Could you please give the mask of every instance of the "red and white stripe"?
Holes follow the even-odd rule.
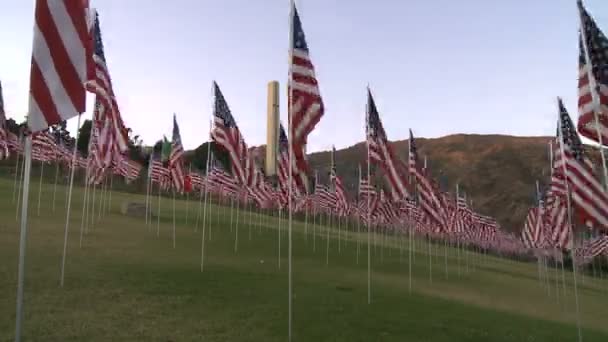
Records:
[[[86,95],[84,84],[87,80],[87,68],[91,62],[91,37],[88,31],[86,19],[86,14],[88,10],[88,1],[78,0],[37,0],[35,7],[35,20],[30,82],[30,92],[28,118],[29,129],[34,132],[45,129],[52,125],[76,116],[85,111]]]

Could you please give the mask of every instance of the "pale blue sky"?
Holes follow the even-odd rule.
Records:
[[[405,139],[411,126],[416,136],[436,137],[454,133],[496,133],[518,135],[554,135],[556,116],[555,96],[562,95],[570,112],[576,119],[577,39],[578,20],[575,0],[348,0],[299,0],[298,6],[326,108],[326,114],[309,140],[310,151],[349,146],[364,139],[365,86],[371,85],[389,139]],[[287,74],[289,0],[90,0],[99,11],[107,58],[124,121],[151,144],[163,134],[170,136],[173,111],[177,116],[185,148],[193,148],[207,140],[212,101],[211,82],[217,80],[249,145],[265,144],[266,83],[276,78],[284,88]],[[33,22],[33,0],[0,0],[0,73],[8,116],[22,120],[26,111]],[[586,0],[585,4],[604,31],[608,31],[608,2],[604,0]],[[286,122],[285,99],[282,95],[282,120]]]

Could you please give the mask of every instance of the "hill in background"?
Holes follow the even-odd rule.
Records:
[[[454,193],[458,184],[461,191],[466,194],[467,199],[473,199],[473,206],[479,213],[495,217],[504,228],[513,231],[521,231],[528,210],[535,202],[536,180],[540,183],[541,190],[545,187],[550,175],[549,158],[549,143],[555,137],[524,137],[501,135],[456,134],[432,139],[416,138],[420,158],[426,156],[432,174],[437,180],[442,179],[444,188]],[[354,197],[357,190],[359,164],[366,173],[366,144],[362,142],[353,146],[336,151],[336,166],[338,175],[342,177],[350,196]],[[321,182],[327,182],[331,158],[330,151],[310,153],[309,158],[312,168],[318,171]],[[408,139],[392,142],[398,157],[407,165],[408,149]],[[601,165],[597,148],[586,146],[589,154],[595,165]],[[381,176],[380,172],[375,172],[376,184],[380,184]],[[599,176],[601,171],[595,172]]]

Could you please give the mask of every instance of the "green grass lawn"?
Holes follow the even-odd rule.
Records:
[[[278,218],[242,212],[239,217],[238,249],[235,253],[235,230],[230,227],[230,207],[211,206],[205,248],[205,269],[201,272],[201,231],[194,232],[198,202],[177,200],[176,249],[172,241],[172,199],[163,197],[158,238],[156,218],[149,227],[143,219],[122,216],[119,208],[124,201],[144,201],[144,196],[113,192],[109,212],[91,224],[80,249],[79,242],[84,188],[75,188],[64,287],[59,287],[59,281],[65,217],[65,188],[60,186],[56,198],[56,212],[52,212],[53,185],[44,184],[40,213],[37,217],[38,181],[32,176],[29,228],[26,260],[24,337],[28,341],[287,341],[287,221],[282,224],[281,265],[278,269]],[[331,229],[329,262],[326,266],[326,231],[318,227],[313,249],[313,225],[309,220],[306,235],[303,222],[294,223],[293,247],[294,315],[294,341],[575,341],[577,335],[571,272],[566,273],[567,293],[555,292],[554,270],[550,269],[550,289],[539,284],[537,264],[517,262],[468,253],[469,274],[463,258],[458,262],[456,249],[448,249],[448,280],[445,274],[444,246],[433,246],[432,283],[429,278],[429,261],[426,243],[417,240],[412,279],[413,291],[408,292],[408,252],[398,239],[376,236],[378,246],[372,247],[372,303],[367,304],[367,254],[366,235],[350,234],[339,243],[337,229]],[[0,179],[0,341],[11,341],[14,334],[19,227],[16,217],[12,180]],[[584,341],[608,341],[608,281],[586,277],[578,282]],[[360,243],[361,254],[357,263],[357,239]]]

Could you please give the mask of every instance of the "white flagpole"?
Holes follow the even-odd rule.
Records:
[[[305,227],[304,225],[305,231],[305,243],[307,243],[308,239],[308,204],[307,201],[304,207],[305,213]]]
[[[110,187],[108,203],[108,210],[112,209],[111,208],[112,202],[112,198],[113,180],[113,176],[114,175],[110,174]]]
[[[79,243],[79,248],[83,247],[82,246],[83,236],[86,217],[88,202],[89,184],[88,180],[89,176],[89,171],[88,162],[87,164],[87,168],[85,174],[85,187],[83,203],[81,218],[80,236]]]
[[[328,266],[329,260],[330,233],[330,230],[332,226],[332,219],[331,210],[332,209],[328,210],[327,215],[329,224],[326,227],[326,266]]]
[[[158,198],[157,217],[157,237],[159,237],[160,233],[160,226],[161,206],[161,194],[162,188],[161,183],[161,179],[159,179],[158,184]]]
[[[189,198],[189,193],[191,192],[186,192],[186,215],[185,220],[186,225],[188,224],[189,208],[190,203]],[[189,167],[189,171],[188,175],[190,175],[192,171],[192,164],[190,163]]]
[[[19,185],[17,201],[16,212],[16,219],[18,222],[19,218],[19,214],[20,204],[22,198],[23,192],[23,188],[22,184],[24,183],[25,175],[25,164],[27,163],[22,163],[21,171],[21,175]],[[30,153],[30,157],[29,157],[31,160],[31,150]],[[31,163],[30,165],[30,170],[31,168]],[[29,193],[28,195],[28,200],[29,198]],[[28,173],[28,177],[30,176]],[[29,185],[29,181],[28,179],[28,183]]]
[[[237,253],[238,251],[238,241],[239,223],[241,195],[241,194],[240,190],[238,194],[237,194],[236,207],[236,213],[235,232],[235,237],[234,252]]]
[[[288,100],[288,113],[289,139],[291,139],[289,145],[289,158],[288,213],[289,217],[288,218],[288,341],[292,341],[292,321],[293,317],[292,308],[292,223],[292,206],[293,170],[294,163],[293,158],[294,134],[292,116],[292,111],[293,88],[289,84],[292,80],[292,72],[291,67],[289,67],[288,84],[289,93]],[[293,38],[294,34],[294,26],[295,4],[295,0],[290,0],[289,44],[289,53],[290,65],[294,54],[294,42]]]
[[[316,215],[316,207],[313,203],[313,234],[312,232],[313,238],[313,253],[317,252],[316,251]]]
[[[17,154],[17,159],[15,169],[14,185],[13,190],[13,194],[12,199],[14,204],[15,203],[17,192],[17,187],[19,186],[20,189],[20,183],[17,181],[19,177],[18,175],[20,170],[19,165],[20,167],[20,162],[19,162],[21,158],[20,154],[17,151],[16,156]]]
[[[574,248],[572,248],[571,251],[573,271],[573,281],[577,324],[578,340],[580,342],[583,340],[582,333],[580,315],[577,284],[576,267]],[[567,210],[569,227],[571,239],[572,244],[574,244],[573,219],[572,221],[571,205],[570,186],[568,181],[566,181],[567,193],[566,200],[567,198]],[[562,128],[561,119],[561,114],[559,111],[559,97],[558,100],[558,115],[559,139],[560,151],[563,159],[565,154],[564,153],[564,145]],[[566,164],[565,159],[562,163],[563,170],[567,180],[569,173]]]
[[[55,211],[56,203],[55,205],[56,198],[56,194],[57,186],[59,171],[59,162],[56,161],[56,171],[54,187],[53,193],[52,210],[53,214]]]
[[[412,268],[413,246],[413,235],[414,225],[412,219],[411,210],[407,210],[409,227],[408,258],[408,291],[411,295],[412,285]],[[408,139],[408,158],[413,158],[409,154],[411,150],[411,139]],[[411,183],[412,179],[411,172],[408,172],[408,182]],[[416,186],[415,184],[414,191],[414,195],[417,195]]]
[[[282,268],[281,267],[281,243],[282,215],[282,209],[279,209],[278,214],[278,269]]]
[[[73,151],[72,158],[72,166],[70,176],[70,183],[68,193],[69,194],[67,206],[66,221],[65,225],[64,238],[63,252],[61,270],[60,285],[62,288],[64,284],[65,274],[65,265],[67,250],[68,235],[69,229],[69,225],[71,210],[71,203],[73,186],[76,158],[76,153],[77,149],[76,146],[78,146],[79,135],[77,133],[75,140],[75,147]],[[77,121],[77,129],[80,128],[80,122],[82,114],[79,114]]]
[[[39,182],[38,205],[37,203],[37,216],[40,216],[41,196],[42,186],[42,182],[44,167],[44,163],[45,162],[41,161],[41,168]]]
[[[367,223],[367,244],[368,254],[367,258],[368,270],[367,274],[368,276],[367,283],[368,291],[368,305],[371,304],[371,228],[370,224],[371,220],[371,214],[370,212],[371,208],[370,197],[368,194],[367,199]],[[369,143],[368,141],[367,152],[367,180],[369,185],[371,186],[371,182],[370,171],[371,169],[370,164]],[[368,104],[368,108],[366,108],[366,139],[370,138],[367,136],[370,129],[369,124],[369,102]],[[370,92],[368,85],[368,92]]]
[[[150,222],[149,213],[151,208],[150,207],[150,175],[150,167],[151,169],[150,157],[149,159],[146,182],[146,195],[145,206],[146,208],[145,213],[146,219],[145,217],[145,222],[148,227],[148,231],[150,231]]]
[[[175,250],[176,242],[176,217],[175,212],[176,200],[175,189],[173,189],[173,230],[172,234],[173,240],[173,247]]]
[[[95,226],[95,222],[94,218],[96,199],[97,201],[96,194],[98,185],[97,184],[93,184],[93,194],[91,203],[87,211],[88,212],[87,221],[87,226],[90,218],[91,228],[92,230]]]
[[[21,207],[20,238],[19,247],[18,278],[16,308],[16,318],[15,341],[20,342],[21,340],[21,330],[23,315],[23,297],[24,285],[25,259],[27,236],[27,216],[29,196],[29,185],[31,170],[31,156],[32,140],[31,135],[28,135],[25,140],[24,162],[23,163],[25,172],[27,176],[23,181],[24,194]]]
[[[103,181],[100,185],[100,194],[99,198],[100,198],[98,209],[97,223],[98,222],[99,222],[101,218],[101,213],[102,207],[105,201],[105,195],[104,197],[105,189],[105,184],[107,184],[107,177],[105,177]]]
[[[208,179],[210,163],[210,156],[211,150],[210,152],[211,141],[208,141],[207,156],[205,172],[205,186],[204,184],[205,189],[204,200],[203,219],[203,223],[201,243],[201,272],[203,272],[204,266],[204,255],[205,237],[206,219],[207,205],[208,183]],[[209,133],[211,136],[211,120],[210,125]],[[196,228],[198,228],[198,215],[197,218]],[[200,213],[200,198],[199,200],[199,215]],[[198,196],[201,197],[203,196]]]

